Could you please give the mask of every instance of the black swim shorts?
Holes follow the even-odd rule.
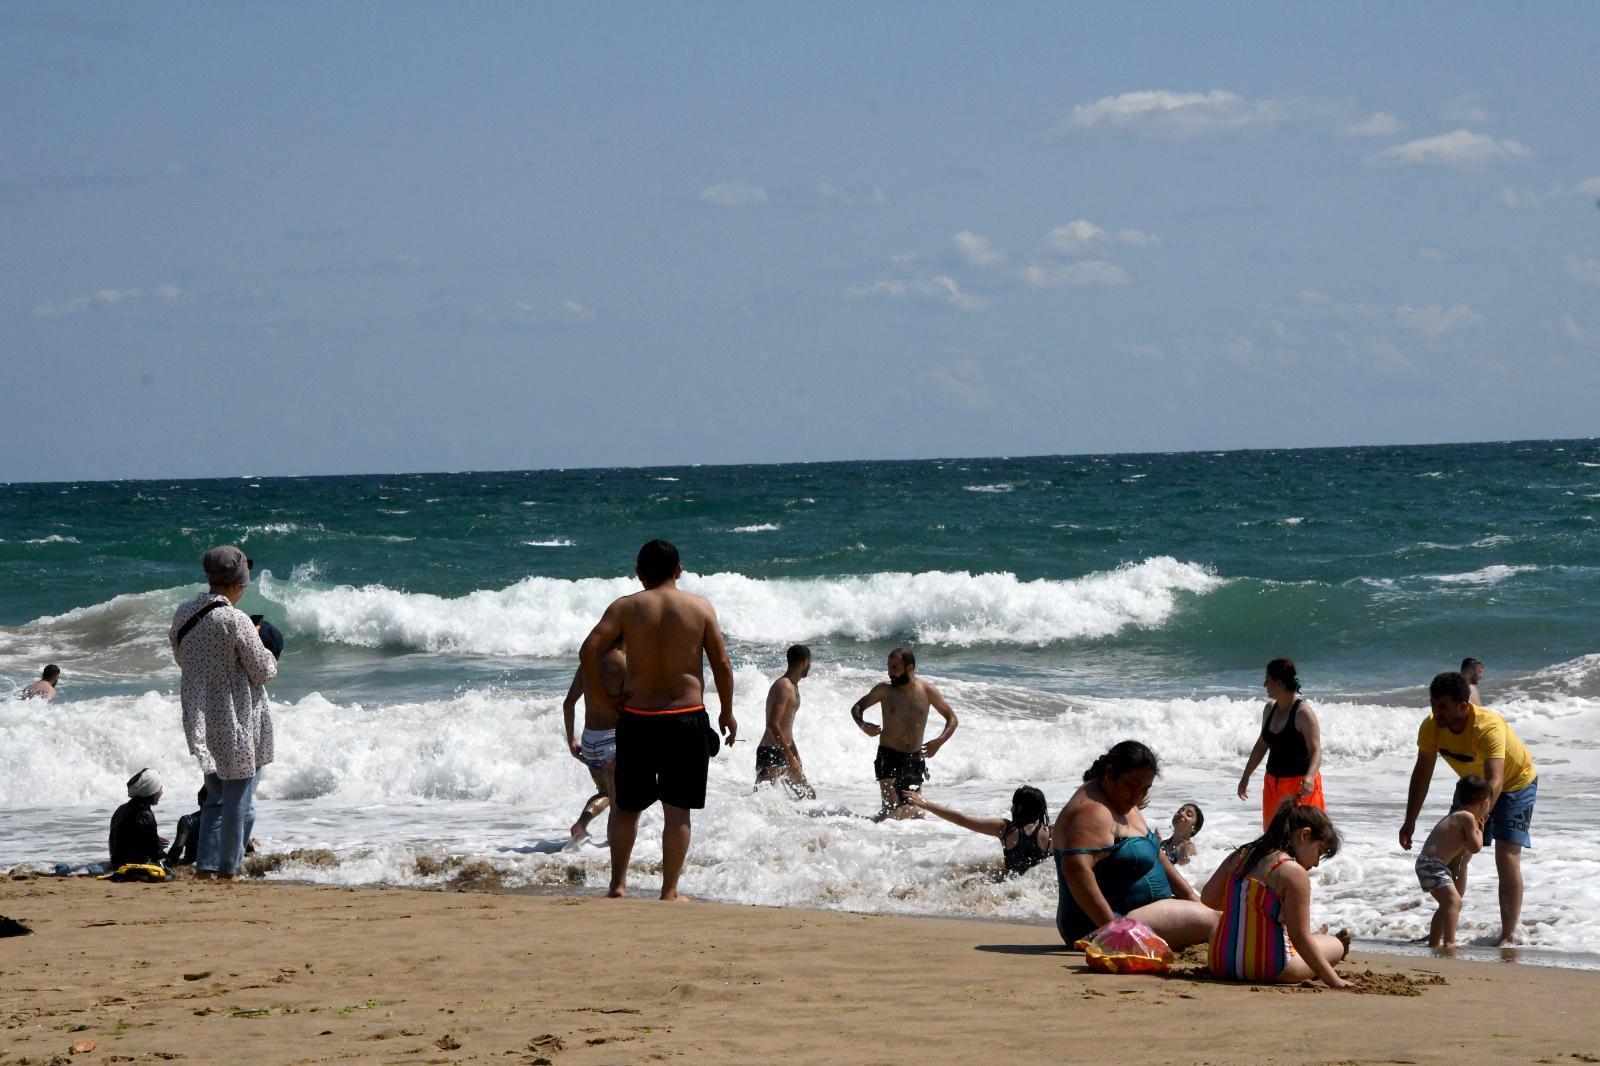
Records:
[[[876,779],[880,781],[892,780],[899,801],[903,802],[905,792],[919,789],[928,776],[926,762],[919,752],[903,752],[880,746],[874,765]]]
[[[763,744],[756,748],[756,770],[758,777],[763,773],[773,769],[783,769],[789,766],[787,754],[781,745]]]
[[[707,737],[711,735],[708,713],[703,709],[678,713],[641,713],[625,711],[619,717],[616,738],[616,803],[624,811],[643,811],[656,802],[689,809],[704,808],[709,760]]]

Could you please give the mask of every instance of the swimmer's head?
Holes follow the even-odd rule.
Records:
[[[48,683],[54,684],[60,676],[61,670],[57,665],[51,664],[44,667],[42,674],[42,679]]]
[[[1041,790],[1033,786],[1024,785],[1016,789],[1013,796],[1011,808],[1011,822],[1017,826],[1025,826],[1048,820],[1046,799]]]
[[[1083,776],[1084,783],[1097,783],[1115,808],[1126,809],[1144,805],[1154,780],[1159,773],[1159,762],[1154,752],[1140,741],[1124,740],[1096,759]]]
[[[812,657],[810,649],[802,644],[797,644],[790,647],[787,652],[787,662],[789,671],[799,670],[801,678],[808,675]]]
[[[1298,693],[1301,689],[1301,685],[1294,662],[1287,658],[1276,658],[1267,664],[1264,685],[1271,696],[1277,698],[1282,694]],[[1281,693],[1274,691],[1275,686],[1281,686]]]
[[[1190,837],[1196,836],[1204,825],[1204,816],[1200,807],[1192,801],[1184,804],[1174,813],[1171,823],[1174,829],[1184,831]]]
[[[636,575],[646,589],[653,589],[668,581],[681,576],[682,569],[678,550],[673,544],[663,539],[655,539],[643,545],[638,554],[636,564]]]
[[[914,654],[908,649],[901,647],[897,647],[888,654],[887,661],[888,674],[892,685],[899,686],[909,683],[915,671],[916,660]]]
[[[1469,684],[1478,684],[1482,679],[1485,667],[1481,661],[1473,657],[1468,657],[1463,660],[1459,671]]]

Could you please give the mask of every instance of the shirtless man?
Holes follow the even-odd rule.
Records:
[[[567,745],[573,756],[587,766],[597,791],[586,801],[579,818],[569,829],[574,840],[587,835],[590,822],[612,804],[615,791],[614,781],[617,713],[613,704],[625,688],[626,664],[620,642],[615,642],[601,654],[600,666],[604,691],[591,697],[584,692],[582,667],[577,670],[563,704],[563,718]],[[574,735],[575,708],[580,695],[585,698],[584,728],[580,739]]]
[[[1460,672],[1469,684],[1469,701],[1475,704],[1482,705],[1482,701],[1479,692],[1479,686],[1484,675],[1484,665],[1479,659],[1468,657],[1462,661]]]
[[[898,647],[888,654],[887,664],[890,681],[878,684],[850,709],[857,726],[869,736],[880,736],[880,745],[874,768],[884,804],[879,818],[921,818],[920,810],[905,804],[905,793],[919,790],[927,775],[925,759],[933,757],[957,729],[958,719],[935,687],[915,677],[915,658],[910,651]],[[923,743],[930,706],[944,718],[944,730],[934,740]],[[863,721],[864,709],[882,703],[883,726]]]
[[[58,666],[53,664],[45,666],[40,680],[33,682],[24,688],[19,695],[19,699],[40,698],[48,702],[52,700],[56,694],[56,686],[59,680],[60,670]]]
[[[811,653],[806,646],[797,644],[789,648],[787,654],[787,672],[771,684],[766,702],[766,727],[756,751],[757,784],[772,782],[785,775],[791,791],[801,798],[814,799],[817,795],[806,779],[798,750],[793,737],[793,725],[800,706],[799,682],[808,675],[811,662]]]
[[[635,571],[645,590],[613,601],[582,645],[580,659],[586,694],[606,691],[600,662],[605,649],[620,638],[627,657],[623,693],[611,701],[617,713],[615,796],[609,827],[611,859],[610,897],[625,897],[628,868],[640,814],[659,799],[664,814],[661,900],[679,900],[677,886],[691,841],[691,810],[703,808],[711,746],[716,741],[704,705],[703,663],[709,658],[721,708],[718,724],[730,746],[738,728],[733,711],[734,681],[731,663],[714,609],[707,600],[676,588],[682,570],[677,549],[665,540],[653,540],[640,548]]]

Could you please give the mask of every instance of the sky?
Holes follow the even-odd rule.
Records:
[[[0,481],[505,469],[1285,447],[1593,436],[1600,385],[1600,5],[1590,3],[1257,5],[463,4],[80,5],[16,0],[0,9],[0,360],[7,430]]]

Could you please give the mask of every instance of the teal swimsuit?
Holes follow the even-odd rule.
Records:
[[[1056,923],[1059,933],[1069,947],[1098,927],[1078,905],[1072,894],[1065,875],[1062,860],[1064,856],[1077,854],[1104,855],[1094,866],[1095,879],[1107,903],[1119,916],[1146,904],[1159,900],[1173,898],[1173,893],[1160,858],[1160,841],[1154,830],[1141,837],[1126,837],[1100,849],[1054,849],[1059,898]]]

